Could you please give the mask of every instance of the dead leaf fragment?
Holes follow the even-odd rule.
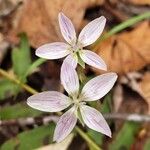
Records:
[[[150,114],[150,72],[149,72],[145,73],[145,75],[143,76],[143,80],[141,81],[140,86],[142,93],[142,94],[146,101],[148,105],[148,114]]]
[[[102,42],[98,45],[95,48],[96,52],[103,58],[108,66],[108,70],[111,71],[117,72],[119,74],[123,74],[131,71],[135,71],[140,69],[150,63],[150,26],[148,21],[146,21],[138,25],[134,30],[127,32],[121,33],[113,36]],[[96,73],[100,73],[100,71],[94,69]]]
[[[0,33],[0,65],[7,51],[8,46],[9,48],[9,43],[4,40],[4,38],[3,34]]]
[[[16,33],[23,32],[27,33],[28,36],[30,40],[31,45],[34,47],[38,47],[43,44],[46,43],[50,42],[59,41],[62,37],[59,30],[58,17],[58,12],[62,12],[72,20],[77,31],[79,31],[79,28],[82,20],[84,16],[85,10],[88,7],[93,5],[98,4],[98,5],[103,3],[103,0],[81,0],[83,1],[78,0],[74,1],[66,0],[65,1],[59,0],[26,0],[23,5],[23,7],[21,11],[21,14],[19,14],[19,19],[14,28],[15,32]]]
[[[73,134],[70,134],[65,140],[60,143],[51,144],[37,149],[38,150],[60,150],[58,149],[63,150],[67,150],[73,139]]]
[[[150,5],[150,0],[127,0],[131,3],[137,5]]]

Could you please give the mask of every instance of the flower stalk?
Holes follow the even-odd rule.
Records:
[[[36,94],[39,92],[37,91],[28,85],[23,83],[19,80],[13,76],[11,75],[6,71],[0,68],[0,74],[11,81],[20,86],[27,91],[32,94]]]

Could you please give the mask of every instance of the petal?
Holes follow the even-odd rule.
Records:
[[[66,62],[67,63],[63,63],[61,69],[61,73],[60,78],[61,76],[61,82],[65,89],[68,93],[70,95],[73,97],[76,97],[78,95],[79,89],[79,81],[77,73],[73,67],[69,64]]]
[[[83,101],[93,101],[97,100],[101,98],[109,92],[113,86],[116,81],[117,77],[117,74],[115,73],[105,73],[107,74],[100,75],[94,78],[87,82],[83,88],[80,96],[80,100]]]
[[[55,43],[46,44],[39,47],[36,51],[36,55],[42,58],[49,59],[56,59],[64,57],[70,53],[69,49],[68,51],[69,45],[66,44],[62,42],[53,42]]]
[[[75,58],[70,54],[71,55],[69,55],[64,59],[63,63],[68,63],[69,64],[74,68],[78,67],[77,66],[77,62]]]
[[[83,50],[79,53],[80,55],[80,56],[84,62],[91,66],[92,66],[99,69],[104,70],[106,71],[107,69],[107,67],[104,61],[100,56],[93,52],[88,50]]]
[[[59,13],[58,18],[61,32],[65,40],[70,44],[74,44],[76,41],[76,33],[73,25],[70,19],[66,17],[63,13]]]
[[[81,105],[80,107],[81,115],[85,124],[90,128],[98,132],[100,132],[110,137],[111,137],[111,131],[107,123],[101,113],[95,109],[86,105]]]
[[[61,93],[56,91],[46,91],[41,93],[40,93],[30,96],[27,100],[27,104],[31,107],[42,111],[49,112],[55,112],[60,111],[66,108],[72,103],[70,99],[68,99],[70,98]]]
[[[54,141],[59,142],[61,141],[68,136],[75,126],[77,121],[77,118],[75,114],[75,106],[73,107],[63,114],[60,118],[56,126],[56,128],[54,132]]]
[[[98,39],[102,32],[104,28],[106,22],[106,18],[104,16],[100,16],[102,17],[97,18],[89,23],[84,27],[79,35],[78,42],[82,44],[83,46],[84,47],[89,45],[93,43]]]

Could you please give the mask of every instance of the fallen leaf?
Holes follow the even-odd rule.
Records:
[[[98,4],[98,5],[102,4],[104,0],[81,0],[83,1],[78,0],[74,1],[66,0],[65,1],[59,0],[35,0],[29,1],[31,0],[28,0],[24,1],[23,7],[19,16],[18,22],[14,24],[14,29],[12,33],[26,32],[29,38],[30,42],[33,47],[38,47],[43,44],[49,42],[57,41],[61,40],[62,36],[60,33],[59,29],[58,20],[58,12],[62,12],[71,19],[75,26],[77,31],[79,31],[79,29],[80,25],[85,13],[85,9],[88,7]]]
[[[127,73],[131,71],[135,71],[140,69],[149,64],[150,62],[150,49],[150,28],[149,23],[148,21],[144,21],[131,31],[125,32],[115,35],[114,35],[102,42],[98,45],[95,48],[96,52],[103,58],[108,66],[108,70],[111,71],[117,72],[118,74],[122,74]],[[100,70],[94,69],[96,73],[100,74]]]
[[[9,43],[4,40],[4,38],[3,34],[0,33],[0,65],[1,63],[2,62],[4,58],[6,53],[7,53],[7,48],[9,47]]]
[[[148,114],[150,114],[150,72],[146,72],[148,73],[145,73],[142,80],[140,84],[140,89],[141,87],[142,94],[148,105]]]
[[[129,0],[127,1],[135,5],[150,5],[150,0]]]

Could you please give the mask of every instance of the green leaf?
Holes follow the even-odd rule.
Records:
[[[31,58],[30,49],[27,37],[25,34],[22,34],[20,35],[21,39],[20,47],[16,48],[13,49],[12,54],[13,69],[15,74],[23,81],[25,81],[25,76],[24,76],[26,72],[29,68],[31,64]]]
[[[54,123],[50,123],[50,125],[47,125],[43,126],[27,131],[24,132],[19,134],[15,137],[7,141],[2,145],[1,150],[16,150],[14,149],[23,150],[32,150],[40,147],[46,144],[52,143],[52,140],[54,128],[55,127]]]
[[[12,82],[6,79],[2,78],[1,80],[0,78],[0,100],[4,100],[4,99],[16,94],[17,92],[17,85],[16,85]]]
[[[104,101],[102,105],[100,110],[101,112],[102,113],[110,113],[111,112],[111,108],[112,104],[111,105],[112,100],[111,93],[109,93],[105,96]]]
[[[90,129],[88,129],[88,134],[90,138],[91,136],[92,140],[94,140],[95,143],[99,145],[102,145],[103,136],[104,135],[100,133]],[[90,145],[89,144],[89,146],[90,146]]]
[[[42,58],[40,58],[38,59],[31,64],[33,65],[30,65],[30,66],[26,72],[25,75],[25,77],[31,73],[39,66],[45,62],[46,60]]]
[[[148,139],[146,140],[148,141],[146,141],[144,146],[144,150],[149,150],[150,148],[150,138]]]
[[[26,117],[32,117],[30,116],[34,117],[39,115],[43,112],[30,108],[26,103],[19,103],[21,104],[12,105],[14,106],[9,106],[1,108],[0,112],[1,120],[14,119]]]
[[[133,122],[126,122],[121,129],[117,135],[115,139],[109,146],[109,150],[129,150],[135,139],[135,136],[139,129],[140,125],[140,124]]]

